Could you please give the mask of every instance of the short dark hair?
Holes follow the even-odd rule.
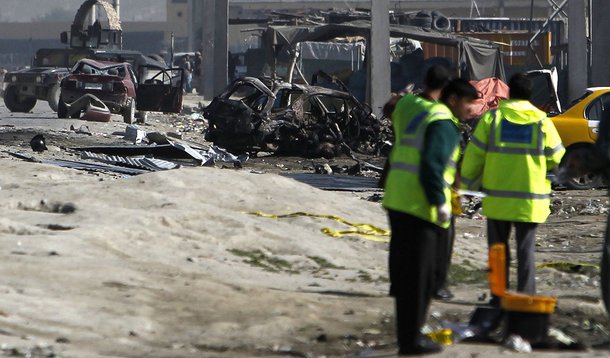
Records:
[[[450,81],[447,85],[443,90],[439,99],[443,102],[447,102],[446,101],[450,96],[454,95],[459,98],[467,98],[473,100],[479,98],[479,94],[475,87],[471,85],[468,81],[458,78]]]
[[[427,89],[432,90],[436,90],[444,88],[448,83],[450,79],[451,75],[449,70],[447,67],[439,65],[434,65],[428,69],[425,76],[424,83]]]
[[[508,84],[509,88],[509,98],[514,99],[528,100],[531,98],[533,85],[531,80],[523,73],[517,73],[511,77]]]

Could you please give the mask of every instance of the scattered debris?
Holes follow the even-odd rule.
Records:
[[[173,162],[153,158],[139,157],[132,157],[110,156],[102,154],[96,154],[85,151],[81,156],[82,159],[89,159],[99,161],[104,163],[135,168],[139,168],[154,171],[175,169],[180,167],[180,165]]]
[[[87,125],[82,125],[78,128],[75,128],[74,125],[70,125],[70,130],[78,134],[83,134],[91,136],[92,134],[92,132],[91,131]]]
[[[529,342],[524,339],[518,335],[512,334],[506,339],[504,343],[504,347],[516,352],[523,353],[532,353],[532,348]]]
[[[338,175],[331,175],[307,173],[287,173],[282,175],[323,190],[340,191],[351,191],[355,192],[370,191],[380,191],[383,190],[377,187],[377,179],[373,178]]]
[[[133,143],[134,144],[140,144],[144,139],[148,137],[146,132],[142,130],[136,125],[128,125],[126,128],[125,132],[124,139]]]
[[[37,134],[31,139],[30,144],[31,147],[33,151],[40,153],[45,152],[43,151],[48,150],[47,146],[46,148],[45,137],[41,134]]]
[[[315,165],[315,173],[318,174],[332,175],[333,173],[333,171],[329,164],[325,163],[326,164],[319,164]]]
[[[66,110],[65,115],[73,118],[79,116],[82,111],[83,115],[79,118],[83,120],[99,122],[109,122],[111,117],[111,112],[104,102],[94,95],[89,93],[87,93],[70,103],[62,104]]]

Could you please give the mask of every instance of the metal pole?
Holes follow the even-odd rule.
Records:
[[[371,0],[371,31],[367,45],[370,49],[368,62],[370,67],[370,75],[368,83],[369,89],[371,107],[374,114],[381,118],[382,114],[382,109],[384,105],[390,97],[391,85],[390,71],[389,30],[389,0]]]
[[[174,32],[171,32],[170,39],[170,67],[173,67],[174,47],[174,43],[175,39]]]

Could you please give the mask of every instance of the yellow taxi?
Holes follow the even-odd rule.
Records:
[[[610,116],[610,87],[595,87],[593,88],[588,88],[583,95],[572,103],[569,108],[562,113],[551,118],[560,135],[566,151],[562,164],[568,162],[570,157],[581,158],[586,157],[586,152],[590,150],[597,137],[599,123],[603,116]],[[601,186],[603,183],[601,176],[590,174],[569,181],[566,186],[573,189],[587,189]]]

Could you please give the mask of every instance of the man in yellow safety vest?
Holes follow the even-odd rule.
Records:
[[[477,91],[467,81],[457,79],[449,82],[442,92],[438,103],[426,102],[422,97],[405,96],[398,102],[392,116],[396,136],[395,145],[390,155],[390,167],[386,181],[383,205],[388,211],[392,235],[390,243],[389,268],[391,285],[390,292],[395,298],[399,354],[421,354],[441,351],[441,346],[425,338],[420,331],[425,322],[428,307],[435,286],[435,267],[437,259],[437,251],[441,241],[447,240],[447,229],[450,225],[451,209],[449,188],[455,179],[456,171],[455,167],[459,152],[458,144],[460,138],[459,121],[469,118],[473,101],[478,97]],[[409,105],[411,101],[419,105]]]
[[[517,74],[510,79],[509,84],[510,99],[500,102],[499,107],[486,113],[479,122],[465,151],[461,171],[461,187],[468,189],[480,190],[486,194],[482,202],[482,212],[487,218],[487,238],[489,247],[495,243],[506,243],[507,282],[508,286],[508,264],[510,260],[508,243],[511,227],[515,226],[517,247],[518,277],[517,291],[532,295],[536,293],[535,284],[535,264],[534,259],[536,227],[546,220],[550,212],[551,183],[546,177],[547,173],[559,164],[565,151],[558,133],[552,122],[544,113],[529,102],[532,91],[532,84],[525,74]],[[493,297],[491,302],[494,306],[499,304],[497,297]]]

